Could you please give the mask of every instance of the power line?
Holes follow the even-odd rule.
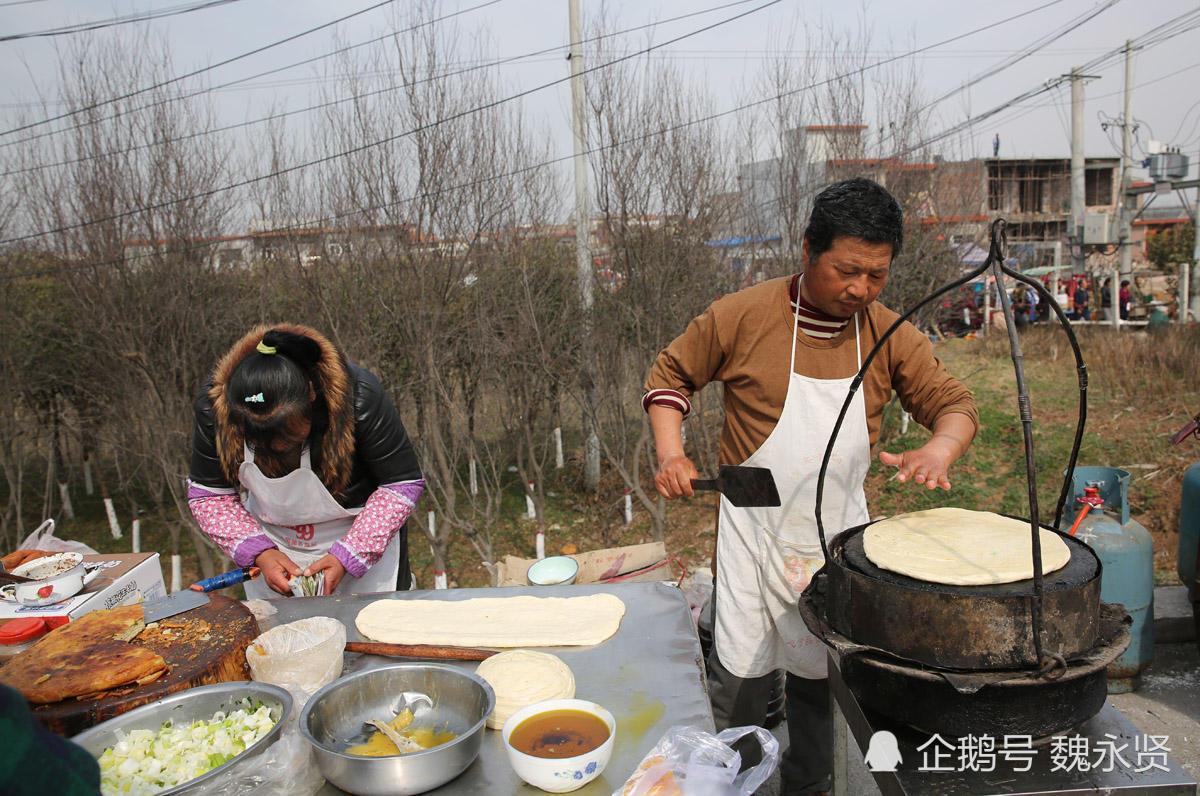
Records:
[[[1198,101],[1190,106],[1185,113],[1182,118],[1178,128],[1168,142],[1172,142],[1178,140],[1191,114],[1196,108],[1200,107],[1200,101]]]
[[[379,42],[399,34],[408,32],[431,25],[496,4],[502,0],[488,0],[481,4],[458,10],[403,29],[390,31],[384,35],[337,49],[332,51],[221,84],[163,98],[136,107],[121,110],[101,119],[89,119],[73,126],[61,128],[6,142],[0,143],[0,147],[7,147],[34,141],[116,119],[126,115],[228,88],[259,78],[332,57],[354,49]]]
[[[892,62],[964,39],[1022,18],[1041,10],[1040,6],[928,45],[860,67],[849,72],[722,111],[667,127],[657,131],[606,145],[589,149],[586,154],[594,154],[609,149],[636,143],[683,129],[690,126],[718,119],[755,107],[776,101],[784,97],[823,86],[841,80],[859,75]],[[517,176],[571,159],[572,155],[555,158],[505,173],[494,175],[436,191],[319,219],[314,223],[323,224],[386,209],[423,198],[481,185],[491,181]],[[109,219],[99,219],[69,227],[0,241],[3,244],[26,240],[105,221]],[[123,263],[123,258],[68,267],[64,270],[80,270],[86,268]],[[189,245],[181,249],[168,250],[160,253],[177,253],[191,250],[194,246]],[[187,201],[216,193],[212,191],[200,196],[186,197],[175,202]],[[586,73],[612,64],[604,64],[587,69]],[[686,35],[660,45],[664,46],[694,34]],[[633,57],[643,53],[635,53],[628,57]],[[648,52],[653,46],[641,52]],[[749,14],[760,9],[752,9]],[[715,24],[725,24],[726,20]],[[14,277],[2,277],[9,280]]]
[[[157,210],[251,185],[348,156],[422,132],[481,111],[487,110],[573,79],[568,75],[458,113],[418,127],[312,160],[279,169],[272,172],[186,196],[112,214],[88,221],[65,225],[40,232],[0,240],[0,245],[16,243],[108,222],[145,212]],[[683,34],[659,44],[652,44],[642,49],[583,70],[582,74],[589,74],[645,54],[654,50],[723,26],[777,4],[783,0],[769,0],[761,5],[727,18]]]
[[[1028,90],[1007,101],[979,114],[969,117],[965,120],[893,154],[893,157],[901,157],[955,135],[1020,103],[1049,92],[1066,80],[1068,76],[1060,76]],[[1140,50],[1153,48],[1177,36],[1199,27],[1200,8],[1177,16],[1155,27],[1133,40],[1134,47]],[[1114,63],[1124,55],[1126,45],[1122,44],[1095,58],[1080,67],[1081,73],[1094,72]]]
[[[396,0],[383,0],[370,6],[330,21],[207,66],[121,95],[113,98],[94,103],[38,121],[29,123],[1,132],[0,135],[8,135],[37,127],[75,115],[134,97],[147,92],[159,89],[290,42],[390,4]]]
[[[1117,4],[1121,0],[1107,0],[1069,21],[1059,28],[1036,40],[1028,46],[969,80],[939,96],[915,111],[919,114],[939,104],[952,96],[962,92],[1024,60],[1050,44],[1054,43]]]
[[[401,90],[435,80],[448,78],[496,66],[503,65],[562,50],[564,45],[559,44],[553,46],[526,53],[478,63],[453,71],[418,79],[398,85],[394,85],[314,104],[304,107],[191,133],[173,138],[167,138],[116,150],[43,164],[35,165],[0,173],[0,177],[11,176],[118,155],[122,155],[162,145],[190,140],[205,136],[279,120],[288,117]],[[747,4],[755,0],[738,0],[731,2],[657,21],[591,37],[581,42],[586,44],[733,7]],[[397,32],[392,32],[383,38],[389,38]],[[38,139],[48,134],[33,137]]]
[[[205,0],[185,5],[116,17],[109,19],[63,26],[44,30],[0,36],[0,42],[12,41],[21,39],[54,37],[98,30],[113,27],[181,15],[238,2],[241,0]],[[3,5],[15,5],[19,3],[7,3]]]

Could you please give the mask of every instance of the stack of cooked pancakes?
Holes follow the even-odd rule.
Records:
[[[139,605],[92,612],[50,632],[32,647],[16,656],[0,670],[0,680],[23,694],[29,702],[43,704],[79,697],[88,697],[125,686],[149,683],[161,677],[168,670],[165,660],[152,650],[114,638],[143,620],[143,608]]]

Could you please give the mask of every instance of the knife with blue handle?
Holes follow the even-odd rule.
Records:
[[[189,587],[192,591],[203,592],[208,592],[236,585],[255,578],[259,575],[260,569],[254,566],[250,566],[237,569],[198,581]]]

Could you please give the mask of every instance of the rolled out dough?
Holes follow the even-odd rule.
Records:
[[[625,611],[624,602],[609,593],[567,598],[542,598],[527,596],[500,598],[476,598],[459,601],[410,599],[382,599],[369,604],[356,617],[356,628],[367,638],[384,643],[490,647],[497,648],[596,645],[615,634]]]
[[[878,567],[923,581],[953,585],[993,585],[1028,579],[1033,576],[1031,535],[1029,523],[992,513],[955,508],[940,508],[894,516],[869,526],[864,533],[864,553]],[[1070,561],[1070,551],[1066,543],[1055,533],[1042,528],[1040,538],[1043,574],[1053,572],[1065,566]]]
[[[530,650],[509,650],[495,655],[480,663],[475,673],[491,684],[495,695],[495,708],[487,720],[487,727],[499,730],[513,713],[533,703],[553,699],[569,699],[575,696],[575,680],[571,669],[557,656]]]

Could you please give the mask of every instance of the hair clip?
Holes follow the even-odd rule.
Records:
[[[265,403],[264,393],[260,392],[254,395],[244,397],[244,402],[249,403]]]
[[[265,355],[273,355],[277,353],[277,347],[269,345],[261,341],[256,346],[257,351]]]

